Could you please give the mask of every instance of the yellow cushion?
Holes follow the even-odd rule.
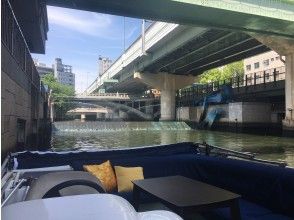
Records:
[[[125,192],[132,191],[133,189],[133,183],[130,181],[144,179],[143,172],[143,168],[141,167],[127,167],[115,166],[115,172],[117,180],[118,192]]]
[[[107,192],[111,192],[115,190],[117,186],[115,174],[111,165],[110,161],[109,160],[99,165],[84,165],[83,168],[90,173],[98,178],[104,187]]]

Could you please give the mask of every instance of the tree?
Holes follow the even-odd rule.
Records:
[[[241,79],[244,75],[244,72],[243,61],[238,61],[219,68],[217,68],[206,71],[200,75],[200,79],[199,82],[202,83],[207,83],[219,81],[223,82],[225,80],[230,80],[230,78],[239,76]]]
[[[74,88],[71,86],[64,85],[58,82],[57,80],[52,73],[44,75],[40,80],[52,90],[51,96],[52,94],[52,100],[55,104],[54,103],[55,110],[55,114],[57,118],[58,119],[62,119],[66,118],[66,112],[71,109],[75,107],[73,103],[69,103],[67,97],[72,96],[76,95],[75,94]]]

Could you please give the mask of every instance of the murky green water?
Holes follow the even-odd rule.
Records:
[[[60,132],[53,135],[52,140],[52,149],[56,151],[70,150],[101,149],[142,146],[174,143],[187,141],[200,142],[206,141],[209,144],[236,150],[246,152],[256,153],[258,158],[273,160],[279,160],[286,161],[290,166],[294,167],[294,139],[281,137],[252,135],[246,134],[240,134],[225,132],[189,130],[175,131],[166,131],[162,130],[156,131],[132,131],[109,131],[87,132],[77,133],[79,132]]]

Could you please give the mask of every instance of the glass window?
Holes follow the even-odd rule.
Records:
[[[278,55],[276,58],[276,60],[279,60],[280,59]]]
[[[271,58],[271,61],[274,61],[274,58]]]
[[[259,68],[259,62],[255,63],[254,62],[254,67],[255,69]]]
[[[265,66],[269,66],[269,59],[265,60],[263,62],[264,67]]]
[[[251,65],[246,65],[246,70],[249,71],[251,70]]]

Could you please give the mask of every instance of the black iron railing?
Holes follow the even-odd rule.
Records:
[[[232,87],[237,89],[242,88],[247,88],[251,86],[254,86],[262,84],[266,84],[272,82],[274,83],[278,81],[285,80],[285,67],[281,67],[275,68],[260,72],[256,72],[250,75],[246,75],[243,77],[238,76],[231,78],[227,80],[213,82],[205,84],[195,84],[190,87],[183,89],[178,90],[176,95],[177,103],[180,106],[184,105],[187,106],[192,106],[195,101],[200,100],[213,92],[217,91],[224,85],[228,85]]]

